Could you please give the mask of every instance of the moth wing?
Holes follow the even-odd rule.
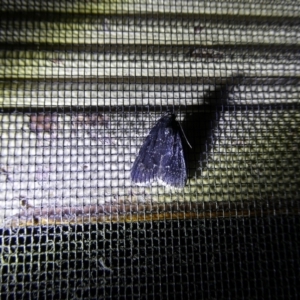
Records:
[[[149,134],[146,138],[132,167],[131,172],[131,179],[133,183],[140,184],[146,184],[152,182],[156,178],[160,163],[161,159],[161,153],[165,151],[162,148],[164,144],[161,138],[161,131],[166,129],[159,124],[161,123],[157,123],[151,130]]]
[[[168,145],[169,143],[168,149],[161,158],[160,166],[157,177],[163,182],[167,185],[177,188],[184,188],[187,178],[186,164],[185,161],[183,148],[182,144],[181,137],[177,129],[174,134],[168,139]]]

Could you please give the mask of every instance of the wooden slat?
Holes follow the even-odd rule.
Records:
[[[181,219],[204,219],[227,218],[256,217],[268,216],[291,215],[300,215],[300,210],[299,203],[290,201],[262,201],[258,202],[252,201],[241,202],[193,203],[189,202],[185,203],[159,204],[121,204],[117,203],[104,205],[96,205],[81,207],[64,207],[40,208],[26,207],[21,213],[6,219],[6,227],[38,226],[45,225],[49,226],[69,224],[99,223],[147,222],[156,221],[161,221]]]
[[[299,5],[294,2],[271,1],[257,2],[241,1],[237,2],[227,1],[199,1],[195,0],[189,1],[180,1],[170,0],[161,2],[160,0],[146,1],[148,0],[106,1],[51,1],[46,5],[42,2],[37,2],[33,0],[21,1],[23,2],[15,1],[3,0],[1,8],[2,11],[37,11],[46,12],[44,11],[71,13],[91,13],[95,14],[104,12],[108,14],[115,13],[123,14],[126,13],[137,13],[141,14],[150,13],[192,14],[204,14],[237,16],[265,16],[292,17],[299,17]]]

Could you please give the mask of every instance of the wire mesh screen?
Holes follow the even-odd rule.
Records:
[[[296,299],[299,294],[299,192],[300,139],[299,80],[299,22],[300,6],[295,2],[272,1],[253,2],[229,1],[214,2],[180,1],[70,1],[37,2],[28,1],[1,1],[0,50],[0,224],[0,277],[2,298],[92,299],[115,298],[121,299],[176,298],[201,299],[234,299],[283,298]]]

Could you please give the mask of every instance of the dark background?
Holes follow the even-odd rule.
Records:
[[[1,255],[3,264],[1,278],[1,296],[7,299],[25,298],[54,299],[78,298],[93,299],[247,299],[296,299],[300,296],[299,281],[300,270],[299,237],[300,227],[299,216],[270,216],[253,218],[207,219],[142,223],[98,224],[99,225],[44,227],[18,229],[13,236],[8,229],[1,233]]]

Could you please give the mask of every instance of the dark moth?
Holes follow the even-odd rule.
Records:
[[[186,166],[181,138],[182,132],[181,128],[174,114],[169,113],[160,118],[155,126],[151,130],[149,134],[146,138],[132,167],[131,172],[131,178],[132,182],[138,185],[147,185],[156,180],[165,185],[176,188],[182,188],[186,185],[187,175]]]

